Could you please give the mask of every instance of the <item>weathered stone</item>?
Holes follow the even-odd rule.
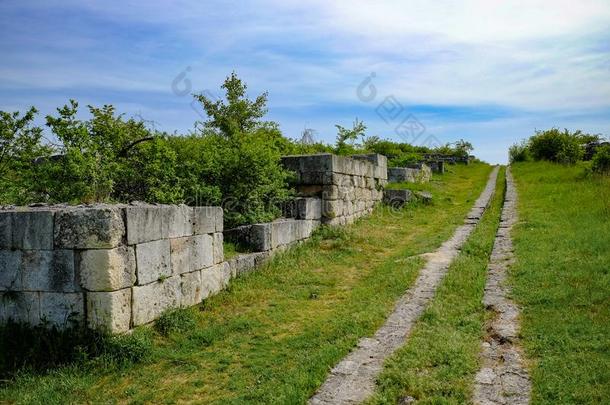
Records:
[[[36,210],[38,211],[16,211],[12,213],[12,242],[13,248],[20,249],[42,249],[49,250],[53,249],[53,221],[54,213],[50,211]]]
[[[321,219],[321,199],[317,198],[299,198],[295,200],[296,208],[296,219]]]
[[[250,242],[249,244],[254,251],[266,251],[272,249],[271,229],[272,227],[270,223],[265,223],[261,224],[253,224],[251,227],[250,238]]]
[[[284,245],[287,245],[294,241],[296,238],[295,230],[293,225],[299,220],[287,219],[281,219],[272,222],[272,235],[271,239],[273,248]]]
[[[193,237],[174,238],[170,240],[171,266],[172,270],[172,274],[176,275],[189,272],[193,270],[192,258],[193,252],[192,253],[193,245]]]
[[[202,292],[201,275],[201,271],[196,271],[194,272],[182,274],[181,279],[181,300],[180,305],[183,307],[187,307],[195,305],[201,302],[203,298]]]
[[[172,272],[170,254],[170,243],[168,239],[161,240],[143,243],[136,245],[135,250],[136,254],[137,272],[137,284],[142,285],[147,284],[165,277],[170,276]]]
[[[62,328],[70,327],[72,322],[82,322],[84,318],[84,298],[82,293],[40,292],[40,319],[47,322],[52,325]]]
[[[396,190],[386,189],[384,192],[384,202],[389,205],[393,207],[400,207],[413,199],[413,191],[406,189]]]
[[[166,206],[134,206],[125,208],[127,231],[127,243],[131,245],[141,243],[164,239],[169,237],[169,225],[170,209]]]
[[[40,324],[40,297],[38,292],[18,292],[12,291],[10,292],[0,292],[0,323],[5,323],[11,320],[33,326]]]
[[[431,193],[426,191],[418,191],[420,192],[416,192],[416,195],[419,200],[426,204],[428,204],[432,202],[433,197]]]
[[[185,205],[175,205],[167,207],[168,213],[168,225],[169,229],[168,234],[169,238],[174,238],[190,236],[193,234],[193,212],[192,208]]]
[[[191,262],[193,271],[203,269],[211,266],[214,262],[213,239],[211,235],[206,234],[204,235],[196,235],[192,237],[193,242],[192,253],[192,257]]]
[[[223,211],[221,207],[211,206],[206,207],[193,207],[193,233],[197,235],[208,234],[216,232],[223,232]]]
[[[224,255],[223,232],[217,232],[213,234],[213,263],[218,264],[224,260]]]
[[[208,297],[216,294],[224,288],[223,280],[225,276],[224,264],[219,264],[201,271],[201,286],[202,296],[204,299]]]
[[[338,217],[343,215],[343,200],[324,200],[323,205],[322,216],[326,218],[333,218]]]
[[[21,276],[21,267],[22,255],[21,251],[4,250],[0,250],[0,290],[9,290],[16,291],[22,289]]]
[[[130,327],[132,309],[131,311],[132,288],[127,288],[118,291],[100,292],[87,292],[87,316],[88,326],[93,329],[97,329],[106,330],[112,333],[119,333],[128,331]]]
[[[180,303],[181,287],[181,276],[173,276],[164,280],[141,286],[136,286],[132,288],[132,318],[133,326],[139,326],[151,322],[160,316],[165,310],[178,307]]]
[[[9,211],[0,211],[0,249],[12,249],[12,213]]]
[[[130,287],[136,283],[136,261],[133,247],[122,246],[114,249],[106,249],[86,250],[79,253],[78,258],[79,270],[81,286],[88,291],[112,291]]]
[[[65,292],[72,292],[76,290],[74,262],[74,254],[72,250],[27,250],[22,253],[21,267],[22,281],[22,289],[25,291],[42,291]]]
[[[94,249],[113,248],[119,245],[123,240],[125,233],[125,227],[123,219],[122,209],[118,207],[98,207],[94,208],[77,208],[57,211],[55,218],[55,228],[54,233],[55,243],[55,247],[60,248]]]

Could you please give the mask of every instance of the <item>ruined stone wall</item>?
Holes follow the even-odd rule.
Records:
[[[113,332],[121,332],[155,320],[165,309],[193,305],[224,287],[231,277],[231,269],[223,259],[223,213],[220,207],[200,207],[149,205],[99,205],[86,207],[47,207],[5,210],[0,211],[0,323],[12,320],[33,325],[44,323],[65,327],[73,320],[83,322],[94,328],[105,328]]]
[[[322,223],[333,225],[342,225],[352,223],[355,219],[371,212],[375,204],[381,201],[383,197],[383,188],[387,182],[387,160],[385,156],[376,154],[367,155],[341,156],[330,154],[318,154],[316,155],[300,155],[286,156],[282,158],[282,164],[288,169],[294,171],[296,175],[295,186],[298,193],[303,196],[320,198],[322,207],[321,218]]]
[[[431,178],[432,174],[432,170],[427,164],[423,163],[419,163],[404,167],[396,167],[388,168],[388,182],[397,182],[420,183],[429,182]]]

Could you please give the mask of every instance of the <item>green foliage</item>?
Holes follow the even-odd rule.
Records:
[[[603,145],[597,149],[594,155],[592,160],[592,164],[591,168],[593,172],[608,175],[610,175],[610,145]]]
[[[194,315],[192,309],[177,308],[179,309],[171,309],[164,312],[154,323],[154,327],[157,332],[164,336],[169,336],[170,334],[175,332],[182,333],[195,328],[196,324],[196,320]]]
[[[509,149],[509,161],[510,163],[527,161],[530,160],[530,154],[528,145],[526,141],[524,141],[519,144],[512,145]]]
[[[340,125],[334,125],[337,129],[337,137],[335,149],[334,153],[341,155],[348,155],[358,153],[354,142],[360,137],[364,137],[366,129],[366,125],[361,121],[356,118],[351,129],[346,128]]]
[[[544,131],[537,131],[536,134],[529,139],[528,148],[534,160],[546,160],[560,163],[573,164],[582,158],[583,154],[582,144],[584,139],[580,131],[576,131],[575,133],[571,133],[566,129],[562,132],[555,128]]]

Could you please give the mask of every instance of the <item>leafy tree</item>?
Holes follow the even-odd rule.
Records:
[[[578,131],[572,134],[565,128],[563,132],[553,128],[545,131],[537,131],[536,134],[529,139],[529,150],[534,160],[546,160],[556,162],[569,164],[574,163],[582,158],[583,152],[581,132]]]
[[[367,127],[364,123],[356,118],[351,129],[346,128],[340,125],[334,125],[337,129],[337,140],[336,142],[335,153],[344,155],[357,152],[356,148],[354,146],[355,141],[360,137],[364,137],[365,132]]]
[[[603,145],[598,148],[593,156],[591,169],[594,172],[607,175],[610,175],[610,145]]]

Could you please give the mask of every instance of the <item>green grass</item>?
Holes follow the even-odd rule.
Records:
[[[129,402],[138,403],[171,403],[187,401],[210,403],[303,403],[324,380],[330,368],[350,350],[362,336],[370,335],[381,325],[397,299],[413,282],[423,262],[416,255],[433,250],[451,235],[480,193],[491,168],[483,164],[459,167],[433,184],[434,204],[408,206],[404,210],[394,211],[381,207],[371,216],[343,230],[322,230],[310,241],[276,257],[272,263],[249,275],[233,281],[229,289],[188,310],[196,325],[184,331],[182,321],[170,315],[162,334],[152,331],[154,338],[152,353],[140,364],[101,367],[91,361],[64,367],[43,375],[25,373],[12,382],[8,382],[0,392],[0,402],[37,403]]]
[[[437,403],[460,404],[469,402],[472,394],[472,386],[474,377],[479,368],[479,355],[481,342],[484,332],[485,311],[482,300],[486,276],[486,269],[497,229],[504,193],[504,170],[500,169],[496,190],[490,207],[467,241],[459,255],[451,265],[432,302],[415,326],[406,345],[400,349],[386,362],[384,370],[378,379],[378,386],[374,396],[367,402],[371,404],[395,404],[402,398],[410,396],[416,399],[418,404]]]
[[[517,163],[513,170],[519,194],[519,210],[520,222],[514,232],[515,250],[517,261],[512,271],[513,295],[522,307],[522,334],[527,356],[531,361],[531,371],[533,382],[533,404],[587,404],[610,403],[610,177],[585,177],[583,166],[564,166],[547,163]]]

